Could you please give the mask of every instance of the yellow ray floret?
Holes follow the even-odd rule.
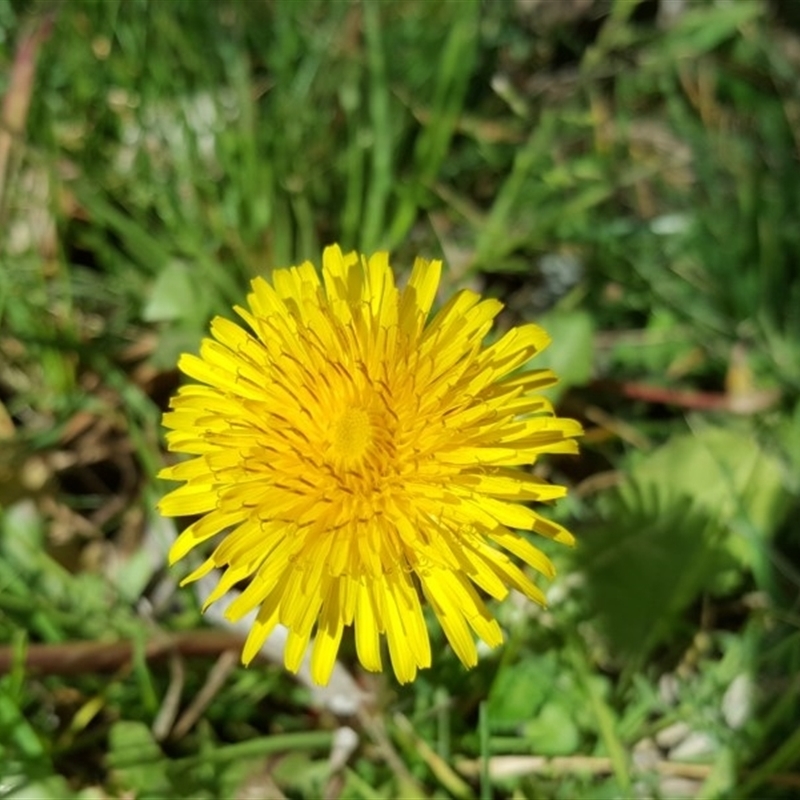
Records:
[[[199,517],[176,540],[169,555],[172,564],[208,540],[216,539],[214,552],[183,581],[195,581],[219,567],[223,574],[205,604],[219,600],[238,583],[246,586],[225,612],[232,620],[258,609],[242,654],[249,664],[278,623],[289,628],[284,657],[287,668],[296,672],[311,643],[311,677],[321,685],[329,680],[345,630],[353,627],[357,658],[367,670],[382,670],[381,639],[385,638],[391,666],[400,682],[410,682],[432,659],[422,600],[432,609],[455,653],[467,667],[477,663],[476,636],[493,648],[504,636],[478,591],[501,600],[511,587],[543,604],[543,592],[508,554],[549,578],[555,573],[549,559],[517,529],[571,544],[572,534],[526,505],[560,498],[566,491],[525,471],[541,453],[574,453],[581,426],[558,416],[538,392],[557,380],[550,370],[525,370],[527,363],[550,342],[538,325],[522,325],[483,346],[502,304],[468,291],[457,293],[432,317],[442,263],[417,259],[406,287],[399,291],[386,252],[367,257],[330,247],[324,251],[321,278],[310,263],[273,272],[272,282],[255,278],[246,308],[235,308],[250,330],[218,317],[197,356],[183,355],[178,367],[195,382],[178,391],[164,420],[169,450],[193,457],[163,469],[160,477],[184,484],[161,499],[163,515]]]

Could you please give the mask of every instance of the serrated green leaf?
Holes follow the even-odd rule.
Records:
[[[725,529],[724,547],[741,566],[753,569],[762,584],[767,578],[765,545],[782,522],[788,509],[789,496],[784,484],[784,476],[778,461],[764,452],[752,435],[729,429],[706,427],[693,434],[677,437],[649,456],[636,470],[636,481],[669,498],[668,502],[689,501],[710,520]]]
[[[576,554],[589,580],[590,596],[602,625],[616,651],[641,659],[669,635],[682,613],[702,591],[717,587],[719,580],[730,580],[733,564],[752,568],[761,581],[767,581],[767,560],[764,544],[782,521],[788,505],[779,464],[761,450],[754,438],[733,430],[707,427],[694,434],[676,437],[636,464],[632,474],[609,500],[605,522],[585,539]]]
[[[715,570],[719,551],[712,527],[704,514],[700,513],[686,501],[665,503],[652,491],[653,487],[637,482],[629,482],[624,493],[619,493],[606,521],[600,526],[584,535],[576,556],[586,575],[589,598],[601,626],[615,651],[633,660],[643,659],[672,632],[679,614],[695,599]]]

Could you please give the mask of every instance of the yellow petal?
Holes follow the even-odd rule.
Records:
[[[197,355],[182,355],[178,366],[192,381],[178,391],[164,417],[168,449],[190,458],[162,469],[160,477],[182,483],[158,504],[164,515],[197,517],[172,544],[171,563],[214,540],[215,549],[183,583],[223,570],[205,605],[243,586],[224,613],[233,621],[258,611],[242,653],[248,663],[278,623],[289,629],[284,658],[287,669],[299,670],[312,635],[311,676],[318,683],[328,682],[347,628],[354,627],[356,655],[367,670],[381,670],[383,636],[397,680],[408,683],[433,659],[422,600],[428,601],[454,651],[467,667],[477,662],[476,635],[492,647],[502,642],[502,631],[478,592],[502,600],[513,587],[541,604],[545,596],[517,563],[552,577],[553,565],[516,527],[571,545],[570,533],[525,503],[556,500],[566,492],[526,471],[542,454],[575,452],[581,425],[561,418],[538,392],[557,381],[552,370],[517,371],[548,344],[547,334],[534,324],[521,325],[486,343],[502,304],[468,290],[456,294],[434,314],[442,262],[417,259],[404,290],[398,291],[387,253],[345,253],[336,245],[324,249],[320,274],[309,261],[253,280],[246,306],[234,308],[241,322],[215,317]]]

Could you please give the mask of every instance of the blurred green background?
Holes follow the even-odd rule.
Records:
[[[113,0],[64,3],[0,1],[0,797],[29,798],[434,798],[798,797],[800,781],[800,7],[796,2],[647,0],[342,0]],[[211,317],[242,301],[250,277],[318,255],[331,241],[366,251],[387,247],[400,274],[418,254],[447,260],[443,296],[468,285],[505,302],[500,328],[533,319],[550,330],[555,343],[539,361],[560,371],[559,410],[588,427],[580,458],[550,458],[545,474],[572,487],[568,499],[549,511],[580,539],[574,551],[542,544],[560,568],[545,612],[513,597],[496,609],[508,642],[467,673],[435,631],[436,664],[411,686],[361,672],[348,645],[333,689],[317,692],[267,660],[247,670],[238,665],[236,634],[201,616],[193,589],[178,590],[163,556],[175,529],[153,511],[164,488],[154,477],[163,459],[160,414],[177,385],[176,356],[197,347]]]

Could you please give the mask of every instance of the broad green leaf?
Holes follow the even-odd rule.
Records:
[[[499,671],[491,687],[489,694],[489,715],[493,725],[509,726],[527,722],[535,716],[547,698],[557,674],[557,666],[553,654],[544,654],[540,656],[531,656],[511,664],[504,664]]]
[[[323,789],[330,770],[328,760],[313,759],[308,753],[300,752],[293,752],[286,755],[272,773],[274,778],[282,787],[287,787],[299,792],[305,796],[312,797],[321,793]]]
[[[591,379],[594,356],[594,326],[592,318],[588,313],[580,311],[561,312],[555,311],[545,315],[537,321],[552,338],[550,345],[534,361],[535,368],[552,368],[559,377],[559,382],[548,394],[555,399],[571,386],[585,385]]]
[[[762,450],[754,436],[735,430],[707,426],[696,433],[674,438],[636,467],[635,476],[637,483],[673,500],[688,499],[695,508],[730,531],[726,539],[726,548],[741,564],[752,567],[763,558],[762,546],[782,522],[788,507],[788,497],[780,464]]]
[[[116,723],[111,729],[109,736],[109,747],[108,764],[122,789],[135,792],[138,798],[175,796],[167,776],[168,762],[148,727],[143,723],[123,720]]]
[[[161,322],[183,320],[197,317],[197,306],[200,299],[198,293],[197,280],[189,266],[182,261],[172,261],[160,272],[152,288],[149,299],[143,310],[143,319],[147,322]]]
[[[568,755],[576,752],[580,741],[579,731],[574,721],[574,715],[568,706],[557,699],[547,702],[535,717],[524,725],[524,736],[531,746],[531,753],[545,756]]]

